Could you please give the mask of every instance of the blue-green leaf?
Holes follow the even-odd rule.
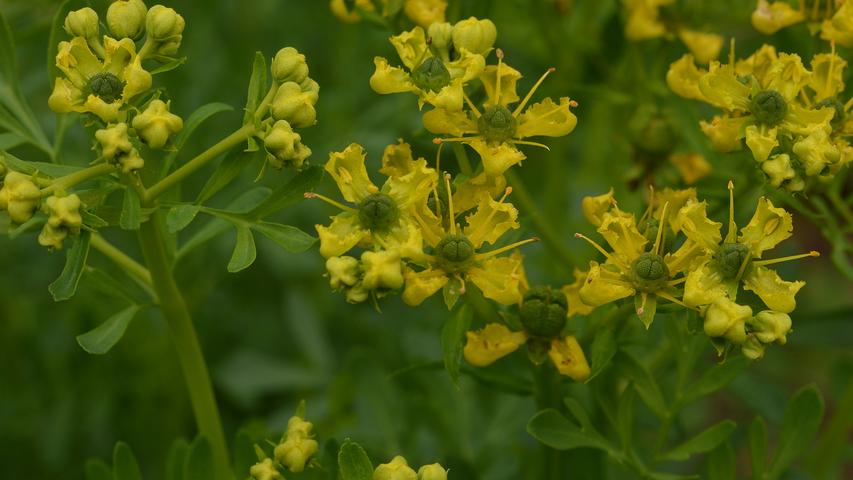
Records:
[[[103,460],[97,459],[88,459],[85,465],[85,480],[113,480],[113,474],[110,468]]]
[[[135,189],[128,187],[124,191],[122,210],[120,216],[120,227],[124,230],[138,230],[141,222],[142,215],[140,201],[139,197]]]
[[[610,446],[596,435],[587,432],[555,409],[544,409],[533,416],[527,426],[527,431],[541,443],[558,450],[569,450],[584,447],[594,448],[606,451],[610,451]]]
[[[87,352],[91,354],[106,354],[123,336],[127,327],[141,308],[139,305],[133,305],[115,314],[93,330],[76,337],[78,344]]]
[[[605,367],[609,364],[616,352],[617,348],[617,344],[612,330],[604,328],[598,331],[591,347],[591,370],[589,378],[585,381],[590,381],[603,371]]]
[[[186,457],[183,480],[210,480],[214,478],[214,461],[211,447],[206,437],[199,435],[191,444]]]
[[[304,197],[305,192],[312,191],[323,176],[323,171],[320,167],[314,166],[309,166],[291,179],[283,185],[275,189],[265,201],[250,211],[249,214],[255,218],[263,218],[301,201]]]
[[[199,205],[179,205],[170,209],[166,217],[166,226],[169,233],[176,233],[187,227],[196,217],[200,209]]]
[[[245,106],[244,125],[252,122],[258,106],[266,92],[267,86],[267,71],[265,57],[261,52],[256,52],[254,57],[253,68],[249,82],[246,107]]]
[[[749,440],[752,471],[752,478],[756,480],[764,479],[767,463],[767,424],[761,416],[757,416],[749,427]]]
[[[184,480],[184,466],[189,453],[189,445],[186,440],[182,438],[178,438],[173,442],[168,454],[166,462],[166,469],[165,480]]]
[[[686,460],[691,456],[697,453],[704,453],[712,450],[726,440],[736,428],[736,423],[730,420],[724,420],[698,434],[692,438],[672,449],[660,456],[661,460],[674,460],[679,461]]]
[[[79,235],[74,238],[72,246],[68,250],[66,256],[66,263],[60,275],[54,282],[49,285],[49,291],[55,301],[60,301],[69,299],[75,294],[81,276],[84,270],[89,252],[91,232],[83,230]]]

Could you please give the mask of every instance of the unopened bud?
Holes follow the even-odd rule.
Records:
[[[99,33],[99,25],[97,13],[91,8],[86,7],[81,9],[69,12],[65,19],[64,28],[67,33],[72,36],[77,36],[87,38],[98,37]]]
[[[106,18],[107,25],[112,35],[118,39],[125,38],[130,38],[135,40],[141,37],[144,31],[146,20],[147,8],[145,4],[142,0],[117,0],[110,5],[107,11]]]

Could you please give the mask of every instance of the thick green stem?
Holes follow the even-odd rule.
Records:
[[[560,387],[560,378],[551,367],[548,363],[540,365],[533,365],[533,370],[535,382],[534,390],[534,394],[537,410],[541,411],[548,408],[558,408],[561,402]],[[565,480],[562,464],[562,452],[543,444],[542,451],[544,469],[542,478],[545,480]]]
[[[112,261],[123,270],[153,297],[157,297],[151,286],[152,282],[150,273],[145,267],[116,247],[108,242],[100,235],[96,233],[91,236],[90,246]]]
[[[100,163],[95,165],[56,179],[49,185],[42,190],[42,197],[49,196],[56,192],[70,188],[80,183],[114,172],[117,168],[109,163]]]
[[[152,216],[151,220],[140,225],[139,236],[142,249],[159,301],[160,308],[169,325],[176,348],[188,391],[199,432],[207,438],[211,445],[213,453],[217,480],[229,480],[231,475],[228,450],[216,402],[210,377],[188,308],[172,274],[171,267],[164,248],[165,239],[161,224],[156,216]]]
[[[250,123],[245,125],[220,141],[189,161],[176,170],[147,189],[142,203],[148,204],[164,193],[164,192],[178,184],[190,175],[201,168],[220,155],[246,140],[256,133],[254,124]]]

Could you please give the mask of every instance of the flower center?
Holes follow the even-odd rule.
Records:
[[[485,138],[487,142],[495,142],[500,143],[512,138],[515,134],[517,126],[517,121],[510,111],[505,107],[501,105],[494,105],[487,108],[478,119],[478,129],[481,135]]]
[[[112,103],[120,98],[123,92],[124,84],[116,75],[108,72],[102,72],[96,74],[89,79],[89,87],[92,93],[107,103]]]
[[[370,195],[363,199],[359,206],[358,212],[359,220],[363,226],[373,231],[387,231],[397,220],[399,216],[399,211],[397,205],[388,195],[381,193],[376,193]]]
[[[764,90],[757,93],[751,100],[750,111],[755,117],[758,123],[770,126],[774,126],[781,122],[787,112],[787,103],[780,93],[774,90]]]
[[[748,258],[749,252],[749,248],[745,245],[741,243],[725,243],[718,248],[713,257],[718,263],[721,273],[725,279],[731,279],[736,277],[744,261]]]
[[[450,73],[443,63],[439,58],[433,56],[424,60],[412,73],[412,79],[416,86],[424,90],[437,92],[450,83]]]
[[[637,289],[643,291],[656,291],[663,287],[669,279],[669,270],[662,256],[654,253],[644,253],[637,258],[633,263],[631,267],[632,279]]]
[[[466,236],[459,234],[448,234],[440,241],[436,247],[436,254],[442,259],[455,264],[464,262],[472,258],[474,254],[474,247],[472,243]]]
[[[567,301],[565,296],[562,292],[553,290],[549,287],[533,287],[524,296],[524,300],[519,310],[521,322],[530,334],[541,337],[555,337],[560,334],[567,321]]]

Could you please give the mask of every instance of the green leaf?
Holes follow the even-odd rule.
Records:
[[[66,256],[66,263],[60,275],[54,282],[50,284],[48,289],[55,301],[60,301],[69,299],[75,294],[88,257],[91,236],[90,232],[83,230],[78,236],[74,238],[72,246],[68,250]]]
[[[317,239],[297,228],[292,226],[268,222],[259,222],[261,223],[252,224],[251,228],[261,233],[268,238],[272,240],[285,250],[292,253],[300,253],[306,251],[315,243]]]
[[[224,157],[207,181],[198,195],[196,199],[195,203],[200,204],[205,202],[229,184],[247,167],[262,154],[256,153],[248,153],[238,149],[232,151]]]
[[[645,366],[630,353],[624,350],[617,352],[616,360],[626,373],[634,382],[634,387],[642,400],[660,419],[666,416],[668,409],[659,386],[654,378]]]
[[[709,480],[737,480],[736,462],[735,453],[730,442],[724,442],[711,451],[706,462]]]
[[[768,446],[767,433],[767,424],[761,416],[757,416],[749,427],[749,440],[752,470],[752,479],[759,480],[765,478],[765,474],[767,463],[767,450]]]
[[[468,304],[463,304],[457,311],[446,320],[441,332],[441,343],[443,352],[444,366],[452,381],[458,387],[459,372],[464,344],[465,334],[470,328],[473,316],[473,312],[471,308]]]
[[[629,384],[619,396],[617,411],[617,419],[616,426],[617,430],[623,450],[629,450],[632,446],[633,422],[633,416],[635,392],[634,388]]]
[[[304,199],[304,194],[309,191],[313,190],[324,174],[322,168],[315,166],[309,166],[292,178],[285,184],[274,190],[266,200],[249,212],[249,215],[255,218],[263,218],[271,214],[282,210]]]
[[[209,480],[215,477],[214,472],[214,461],[211,447],[206,437],[199,435],[192,443],[189,448],[184,466],[184,473],[183,480]]]
[[[237,472],[248,472],[252,465],[256,463],[256,456],[254,448],[254,444],[250,436],[245,430],[240,430],[236,436],[233,446],[234,470]]]
[[[42,173],[54,177],[59,177],[75,173],[86,168],[76,166],[56,164],[41,162],[34,162],[22,160],[7,152],[0,152],[0,160],[14,170],[30,175],[37,173]]]
[[[785,411],[777,450],[768,475],[770,479],[775,479],[782,475],[801,453],[811,446],[815,436],[820,426],[824,411],[824,402],[818,389],[812,384],[798,391],[787,404]]]
[[[723,388],[738,376],[746,367],[749,363],[745,357],[741,356],[727,358],[723,363],[719,363],[706,370],[704,374],[697,380],[686,388],[683,399],[682,404],[686,405],[694,401],[707,396]]]
[[[246,107],[245,106],[244,125],[252,122],[258,106],[266,92],[267,86],[267,80],[266,75],[267,71],[265,57],[261,52],[256,52],[254,57],[253,68],[249,82]]]
[[[737,427],[736,423],[730,420],[724,420],[698,434],[692,438],[672,449],[660,456],[661,460],[671,460],[680,461],[687,460],[692,454],[709,452],[726,440]]]
[[[27,142],[27,139],[22,137],[18,134],[13,132],[6,132],[4,133],[0,133],[0,150],[8,150]]]
[[[341,446],[338,456],[338,461],[341,480],[372,480],[373,476],[373,466],[369,458],[363,448],[353,441],[346,439]]]
[[[166,469],[165,480],[184,480],[184,466],[189,453],[189,445],[186,440],[182,438],[177,438],[172,444],[169,450],[166,462]]]
[[[103,460],[97,459],[90,459],[86,461],[85,468],[85,480],[113,480],[113,474],[110,468]]]
[[[645,304],[643,304],[643,295],[638,294],[634,296],[635,309],[639,318],[644,325],[646,329],[649,329],[654,319],[657,308],[657,296],[650,294],[645,297]]]
[[[115,480],[142,480],[142,476],[136,459],[129,446],[123,442],[118,442],[115,446],[113,454],[113,476]]]
[[[78,344],[87,352],[91,354],[105,354],[122,338],[129,324],[141,308],[139,305],[133,305],[115,314],[93,330],[76,337]]]
[[[141,222],[141,207],[139,197],[135,189],[127,187],[124,192],[121,215],[120,216],[120,227],[124,230],[138,230]]]
[[[176,233],[187,227],[196,217],[200,209],[201,208],[197,205],[186,204],[188,205],[179,205],[170,209],[166,217],[166,225],[169,233]]]
[[[571,421],[555,409],[545,409],[535,414],[527,425],[528,433],[545,445],[560,450],[569,450],[584,447],[594,448],[610,452],[611,447],[596,434],[591,435],[580,427]]]
[[[448,310],[452,310],[460,297],[463,293],[464,289],[464,284],[461,279],[452,276],[442,289],[443,299]]]
[[[14,39],[13,35],[4,15],[0,11],[0,84],[4,84],[13,92],[17,92],[17,64]]]
[[[179,57],[177,58],[170,58],[165,62],[161,65],[149,71],[150,75],[154,75],[167,72],[175,69],[182,65],[187,61],[187,57]]]
[[[600,329],[597,333],[591,347],[591,370],[590,375],[586,382],[590,381],[603,371],[606,366],[610,363],[617,350],[617,344],[612,330],[608,329]]]
[[[238,272],[250,266],[256,260],[256,248],[253,235],[250,228],[246,226],[236,226],[236,244],[227,268],[229,272],[234,273]]]

